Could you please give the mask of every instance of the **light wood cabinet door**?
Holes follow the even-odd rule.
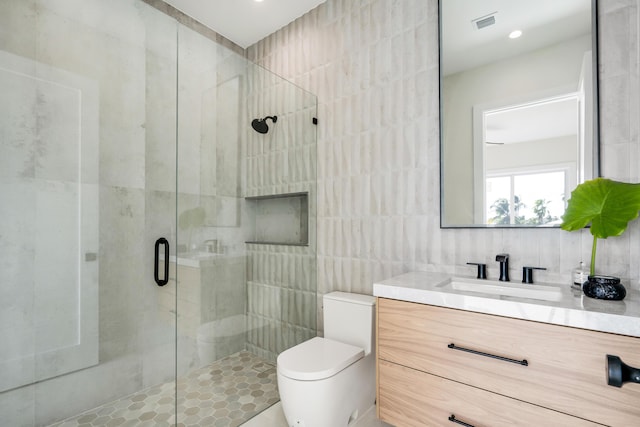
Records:
[[[640,339],[616,335],[426,305],[378,298],[378,357],[422,371],[545,407],[608,425],[619,426],[640,425],[640,384],[626,384],[620,388],[607,386],[606,365],[606,354],[620,356],[624,362],[633,366],[640,366]],[[468,352],[459,348],[486,353],[517,361],[528,361],[525,365]]]
[[[385,361],[380,361],[379,370],[380,378],[379,413],[382,420],[398,427],[446,426],[451,427],[465,424],[456,424],[450,417],[475,427],[553,426],[574,427],[594,427],[599,425],[588,421],[472,387]]]

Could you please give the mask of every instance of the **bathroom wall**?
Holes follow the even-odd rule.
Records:
[[[255,221],[255,234],[247,245],[247,313],[248,319],[247,350],[274,363],[279,353],[316,335],[316,230],[316,128],[312,119],[317,116],[316,96],[256,66],[248,69],[247,125],[255,118],[277,115],[277,123],[267,122],[270,130],[265,134],[256,133],[251,127],[246,126],[245,171],[243,191],[245,197],[267,197],[246,205],[249,216]],[[292,209],[292,199],[276,197],[294,193],[308,193],[307,203]],[[272,225],[269,234],[261,230],[274,221],[288,221],[288,226],[275,229]],[[276,238],[280,244],[260,243],[262,237],[267,234],[271,243]],[[306,231],[308,243],[303,238]]]
[[[497,252],[510,252],[514,278],[523,264],[547,267],[548,271],[538,275],[539,280],[569,282],[570,270],[582,260],[589,260],[592,239],[588,231],[570,233],[559,230],[439,229],[438,37],[437,0],[329,0],[322,5],[250,48],[248,58],[318,95],[318,285],[319,295],[335,289],[371,294],[374,281],[415,269],[472,274],[467,261],[488,262],[490,275],[497,276],[497,267],[493,259]],[[603,174],[607,177],[633,182],[640,182],[639,101],[638,44],[639,0],[599,1],[600,75],[600,113]],[[635,221],[624,236],[598,242],[598,266],[600,271],[626,278],[632,287],[640,288],[640,221]]]

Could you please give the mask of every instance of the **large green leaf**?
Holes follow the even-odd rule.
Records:
[[[640,209],[640,184],[632,184],[619,182],[604,178],[597,178],[578,185],[571,195],[566,211],[562,218],[561,228],[568,231],[577,230],[591,224],[590,230],[592,235],[598,238],[605,238],[622,234],[627,228],[628,222],[638,217]]]

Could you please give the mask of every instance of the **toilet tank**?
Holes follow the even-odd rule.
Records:
[[[374,346],[375,314],[375,306],[376,298],[368,295],[340,292],[333,292],[323,295],[324,337],[363,348],[366,355],[371,352]]]

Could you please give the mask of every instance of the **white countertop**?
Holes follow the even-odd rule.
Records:
[[[201,268],[213,265],[217,261],[230,257],[231,256],[224,254],[203,252],[193,251],[195,252],[179,253],[177,257],[174,255],[170,255],[169,259],[171,263],[175,262],[179,265],[195,268]],[[161,254],[160,259],[164,258]]]
[[[568,285],[556,285],[561,291],[561,299],[557,301],[546,301],[455,290],[443,285],[451,278],[450,274],[422,272],[411,272],[382,281],[374,284],[373,292],[374,296],[489,314],[579,328],[631,336],[640,337],[640,293],[627,287],[627,297],[621,301],[606,301],[593,299],[583,295],[581,291],[573,289]]]

